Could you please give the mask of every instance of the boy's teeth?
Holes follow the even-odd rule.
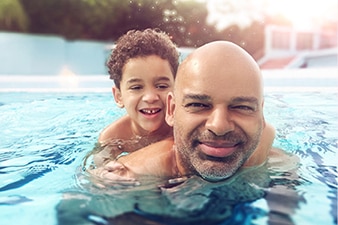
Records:
[[[160,110],[151,110],[143,109],[142,111],[147,114],[153,114],[158,112]]]

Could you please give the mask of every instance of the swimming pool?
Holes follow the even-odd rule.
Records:
[[[115,184],[113,188],[100,188],[78,169],[85,154],[92,149],[101,129],[125,112],[116,107],[110,92],[111,83],[107,76],[68,76],[62,77],[0,76],[1,140],[0,145],[0,212],[1,224],[194,224],[321,224],[330,225],[337,224],[337,137],[338,81],[336,69],[328,70],[313,70],[264,71],[265,89],[265,118],[277,128],[277,137],[273,145],[299,157],[299,166],[295,169],[283,165],[288,162],[273,161],[269,166],[241,172],[238,176],[222,185],[208,184],[195,177],[179,182],[175,185],[156,180],[149,179],[138,185],[125,183]],[[158,183],[164,184],[161,188],[156,187]]]

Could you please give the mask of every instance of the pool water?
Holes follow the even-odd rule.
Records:
[[[337,224],[337,134],[338,128],[337,111],[338,107],[337,92],[268,92],[265,98],[265,119],[276,127],[277,135],[274,146],[290,153],[290,158],[282,159],[274,158],[266,166],[240,171],[238,175],[224,182],[218,183],[208,183],[197,177],[184,178],[174,181],[157,180],[145,177],[140,183],[101,183],[82,171],[80,166],[84,157],[94,146],[100,131],[113,120],[124,114],[124,111],[116,107],[113,98],[109,92],[95,93],[26,93],[2,92],[0,96],[0,136],[0,212],[1,224],[186,224],[295,224],[299,225],[318,224],[332,225]]]

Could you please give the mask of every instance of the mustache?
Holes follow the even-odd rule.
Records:
[[[206,131],[202,133],[192,137],[192,138],[198,142],[213,141],[221,141],[237,143],[241,142],[245,142],[247,139],[246,135],[243,134],[238,132],[230,132],[220,136],[213,133],[209,131]]]

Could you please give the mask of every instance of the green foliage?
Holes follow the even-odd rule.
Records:
[[[0,30],[15,31],[27,31],[28,29],[29,22],[25,12],[20,3],[18,0],[1,0],[0,3]]]
[[[34,33],[51,34],[57,34],[65,37],[69,39],[85,39],[108,40],[114,40],[127,31],[131,29],[159,28],[165,31],[171,35],[176,44],[183,46],[197,46],[207,42],[214,31],[211,27],[205,24],[207,13],[204,3],[192,1],[156,0],[98,0],[20,0],[27,13],[31,21],[30,32]]]
[[[102,34],[108,26],[118,18],[121,11],[119,8],[123,5],[117,0],[106,0],[104,1],[98,0],[26,0],[20,0],[31,20],[31,27],[30,31],[33,33],[52,34],[57,34],[65,37],[69,39],[102,39],[104,35]]]
[[[63,36],[68,39],[87,39],[107,41],[113,41],[123,34],[132,29],[159,28],[169,34],[178,46],[184,46],[197,47],[214,40],[220,39],[233,41],[241,45],[250,52],[254,52],[257,48],[261,48],[262,44],[257,45],[256,38],[262,38],[261,34],[252,35],[253,33],[250,29],[242,30],[235,26],[227,29],[221,32],[216,31],[214,27],[207,24],[206,20],[208,13],[205,2],[190,0],[91,0],[0,0],[0,25],[4,23],[2,18],[6,18],[1,13],[4,9],[4,2],[10,2],[22,11],[24,16],[23,7],[30,21],[29,33],[52,34]]]
[[[237,26],[233,25],[234,26],[229,27],[221,32],[220,33],[223,38],[224,39],[232,42],[237,44],[246,50],[252,55],[254,55],[262,50],[262,49],[264,45],[264,24],[259,22],[253,22],[251,26],[247,28],[243,29],[241,29]]]

